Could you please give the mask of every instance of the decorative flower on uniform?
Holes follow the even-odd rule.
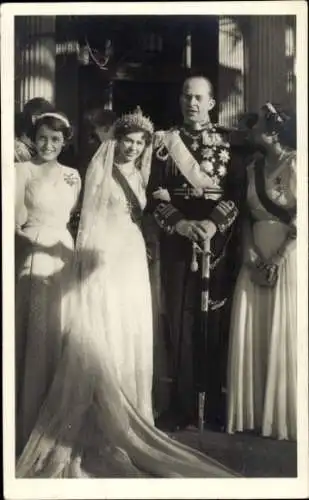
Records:
[[[212,137],[212,141],[213,145],[217,146],[221,145],[223,141],[221,135],[217,133],[214,133]]]
[[[196,137],[189,133],[186,129],[182,129],[185,135],[191,138],[192,142],[190,148],[194,151],[200,149],[200,154],[202,157],[202,161],[200,164],[201,169],[204,174],[209,176],[217,187],[219,187],[224,178],[227,174],[227,164],[230,159],[230,153],[229,151],[230,145],[222,134],[217,131],[217,126],[215,125],[206,129],[201,133],[202,145]]]
[[[208,147],[203,150],[202,155],[204,159],[211,159],[214,155],[214,150]]]
[[[203,134],[203,145],[206,146],[212,146],[214,145],[213,141],[213,137],[207,133],[205,134]]]
[[[228,162],[230,158],[230,154],[228,150],[224,149],[222,149],[219,153],[219,157],[222,162],[224,163]]]
[[[227,171],[227,169],[225,165],[220,165],[218,169],[218,174],[222,177],[226,175]]]

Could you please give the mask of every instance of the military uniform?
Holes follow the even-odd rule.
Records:
[[[184,126],[157,134],[151,175],[148,187],[148,212],[152,213],[161,230],[160,241],[160,254],[161,276],[168,326],[169,375],[173,381],[170,402],[170,410],[180,425],[196,422],[197,416],[197,392],[202,389],[206,390],[206,421],[216,424],[223,420],[225,411],[222,402],[222,391],[225,386],[225,378],[228,338],[230,303],[237,272],[237,223],[244,199],[245,187],[244,170],[238,162],[233,159],[233,152],[226,131],[215,125],[209,124],[199,131],[194,131]],[[200,268],[196,273],[191,271],[192,253],[192,242],[175,231],[175,225],[182,219],[201,221],[210,220],[216,225],[217,231],[211,242],[208,325],[207,342],[200,322],[202,280]],[[153,200],[152,193],[160,187],[166,189],[170,197],[170,201]]]

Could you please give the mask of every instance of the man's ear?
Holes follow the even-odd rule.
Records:
[[[210,111],[215,107],[216,103],[215,99],[213,98],[212,97],[209,101],[209,111]]]

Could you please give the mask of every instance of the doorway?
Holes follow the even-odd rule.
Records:
[[[156,129],[168,128],[178,123],[181,119],[179,104],[179,98],[180,84],[173,82],[134,82],[119,81],[114,82],[113,97],[114,109],[118,116],[124,113],[132,111],[138,106],[140,106],[144,114],[150,117],[153,122]]]
[[[112,81],[112,106],[117,115],[131,111],[139,105],[145,114],[149,115],[157,128],[167,128],[178,123],[181,119],[179,101],[181,86],[185,76],[184,59],[185,42],[187,34],[191,34],[192,69],[210,78],[216,91],[217,87],[219,60],[218,62],[218,44],[219,22],[218,16],[124,16],[120,18],[107,16],[101,19],[94,15],[94,20],[87,19],[87,25],[83,24],[83,28],[87,27],[90,43],[95,47],[104,46],[104,41],[111,38],[115,54],[110,58],[109,71],[102,71],[92,63],[80,70],[80,117],[84,114],[87,106],[100,107],[106,105],[106,87]]]

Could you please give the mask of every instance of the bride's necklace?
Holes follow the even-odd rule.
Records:
[[[195,152],[199,147],[199,141],[201,133],[201,131],[195,131],[198,133],[193,134],[188,131],[183,127],[181,129],[184,134],[184,135],[188,137],[193,141],[191,145],[192,148]]]

